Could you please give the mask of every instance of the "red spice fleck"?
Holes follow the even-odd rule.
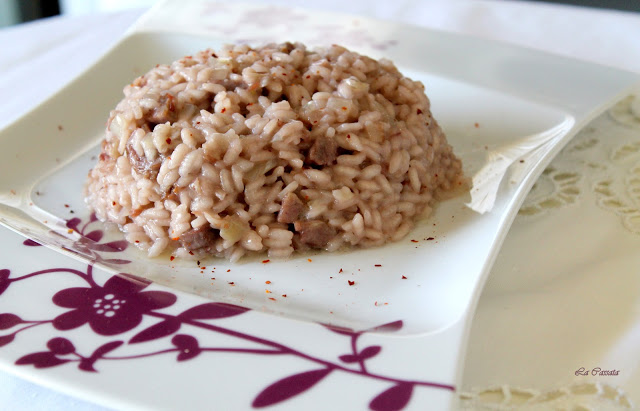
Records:
[[[476,128],[479,128],[479,123],[475,122],[477,123],[474,123],[474,127]]]
[[[171,144],[172,141],[171,138],[167,138],[166,141],[167,144]]]
[[[331,279],[333,279],[333,276],[328,277]]]
[[[189,251],[190,256],[191,255],[193,255],[195,254],[191,251]]]
[[[402,279],[407,279],[407,277],[403,275],[402,274]]]
[[[70,206],[68,204],[64,204],[64,207],[69,208]]]
[[[170,255],[170,261],[173,261],[175,258],[176,257],[172,255],[171,257]]]
[[[312,262],[312,259],[308,259],[307,258],[308,262]]]
[[[286,298],[288,296],[286,294],[282,294],[282,297]]]
[[[235,285],[235,283],[233,282],[228,282],[229,285]]]
[[[206,266],[202,266],[201,268],[200,266],[201,270],[205,270],[206,268]]]
[[[347,109],[347,107],[343,106],[340,108],[344,111],[348,110]]]
[[[215,277],[211,277],[211,280],[216,280],[216,278]]]
[[[211,53],[211,56],[215,58],[217,58],[218,57],[216,53]]]
[[[270,290],[266,289],[265,292],[265,293],[269,294],[267,293],[272,293]]]
[[[265,280],[265,284],[271,284],[271,281],[267,280],[266,282]]]
[[[350,134],[348,134],[347,137],[349,140],[351,138]]]
[[[139,240],[136,240],[133,242],[138,243],[139,243]]]
[[[435,239],[434,237],[430,237],[426,238],[427,241],[431,241]]]
[[[309,79],[312,77],[309,75],[307,75],[306,78]]]
[[[276,301],[276,299],[272,297],[269,297],[270,300],[275,301]]]
[[[417,109],[417,114],[421,114],[424,112],[420,109]]]
[[[348,280],[348,282],[349,286],[353,286],[355,283],[355,281]]]
[[[286,73],[282,73],[283,76],[287,76],[287,74]]]
[[[378,302],[376,300],[374,304],[376,306],[378,306]]]
[[[197,260],[197,265],[200,266],[200,260]]]
[[[270,260],[268,259],[264,260],[262,260],[262,263],[265,264],[270,262]]]
[[[418,243],[420,241],[413,239],[412,238],[411,242],[416,243]]]
[[[226,112],[226,108],[222,108],[221,111],[221,113],[225,113]]]
[[[375,264],[375,267],[380,267],[383,265],[379,264]]]
[[[342,267],[341,269],[340,267],[339,273],[342,273],[343,271]]]
[[[115,200],[114,202],[113,200],[112,205],[115,206],[116,204]]]

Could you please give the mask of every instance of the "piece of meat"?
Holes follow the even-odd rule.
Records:
[[[278,214],[277,221],[281,223],[294,223],[298,218],[303,209],[304,205],[297,195],[291,192],[286,195],[282,201],[281,208]]]
[[[313,145],[309,151],[308,157],[310,161],[318,165],[330,165],[335,161],[337,156],[338,146],[337,142],[332,138],[324,136],[316,139]]]
[[[140,156],[130,144],[126,146],[126,153],[132,167],[140,174],[147,178],[155,179],[161,166],[162,160],[163,160],[162,156],[158,155],[154,161],[148,160],[146,156]]]
[[[315,220],[301,221],[299,220],[294,223],[294,228],[300,235],[300,241],[305,244],[313,248],[323,248],[328,242],[331,239],[336,235],[336,231],[326,223],[322,221]]]
[[[147,121],[154,124],[163,124],[167,122],[173,123],[177,120],[178,114],[174,103],[174,99],[173,95],[169,94],[165,94],[160,97],[158,102],[158,106],[145,113],[144,118]]]
[[[189,251],[197,251],[213,247],[215,242],[219,238],[218,231],[209,226],[203,226],[203,227],[192,229],[182,234],[179,239],[182,247]]]

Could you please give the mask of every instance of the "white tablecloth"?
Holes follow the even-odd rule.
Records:
[[[466,365],[463,389],[471,393],[467,405],[481,393],[490,406],[512,402],[520,398],[552,392],[558,383],[565,384],[579,367],[593,368],[605,363],[580,363],[580,357],[575,355],[587,341],[598,340],[619,348],[584,351],[584,362],[597,358],[628,367],[626,379],[616,380],[618,384],[627,384],[627,393],[622,395],[640,405],[640,387],[629,393],[629,384],[640,383],[639,371],[640,349],[637,336],[640,292],[623,293],[619,301],[594,307],[602,298],[592,290],[600,288],[603,293],[621,293],[638,285],[631,279],[639,273],[609,273],[611,267],[595,261],[574,274],[584,276],[584,288],[567,295],[559,295],[553,281],[558,279],[551,274],[540,276],[541,280],[518,283],[508,276],[522,274],[526,269],[506,266],[518,254],[526,257],[528,253],[516,248],[536,240],[523,235],[508,238],[503,254],[510,253],[512,257],[499,259],[479,304],[473,327]],[[275,3],[318,8],[410,23],[427,27],[503,41],[612,66],[640,73],[640,14],[552,5],[535,2],[475,0],[471,1],[417,0],[378,1],[364,0],[345,1],[327,0],[313,3],[301,1],[269,1]],[[0,30],[0,88],[2,95],[0,102],[0,128],[4,127],[71,80],[113,44],[143,11],[134,11],[69,18],[60,17]],[[96,410],[102,407],[72,399],[0,371],[0,409],[41,410]],[[562,364],[568,377],[564,378],[551,368],[545,351],[566,352],[573,360]],[[630,324],[609,339],[603,339],[602,333],[615,331],[601,327],[608,315],[613,323],[621,312]],[[539,193],[533,193],[527,203],[531,216],[545,210],[542,199],[550,197],[538,188]],[[577,159],[571,156],[589,144],[589,136],[582,135],[571,152],[564,153],[566,164]],[[557,186],[563,182],[554,169],[542,176]],[[600,281],[607,274],[618,281],[616,287],[610,287]],[[531,350],[531,336],[539,336],[539,354]],[[590,331],[588,316],[603,315]],[[575,394],[584,396],[605,394],[606,387],[595,385],[602,393]],[[623,127],[636,127],[632,120],[622,118]],[[640,235],[633,233],[630,243],[640,244]],[[547,371],[550,379],[534,386],[535,381],[541,380]],[[542,303],[545,307],[537,313],[529,309]],[[524,216],[516,224],[532,224]],[[640,127],[633,134],[640,141]],[[566,333],[574,326],[581,332]],[[540,258],[546,257],[532,250],[531,254]],[[526,320],[517,313],[527,311]],[[542,361],[529,359],[538,354]],[[605,118],[598,127],[607,127]],[[565,391],[579,388],[562,386]],[[567,342],[566,338],[577,338],[575,342]],[[584,308],[574,307],[583,301]],[[486,390],[498,387],[493,394]],[[548,245],[539,250],[550,250]]]

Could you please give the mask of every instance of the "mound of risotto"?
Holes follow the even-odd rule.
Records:
[[[98,164],[90,171],[85,199],[100,220],[118,224],[128,240],[154,257],[168,251],[178,257],[219,256],[235,261],[250,252],[267,252],[269,257],[276,258],[311,249],[337,250],[346,246],[371,247],[403,238],[439,195],[464,184],[462,166],[432,115],[423,85],[403,76],[389,60],[375,60],[337,46],[311,51],[301,44],[284,43],[252,48],[246,45],[226,46],[217,52],[209,49],[167,65],[159,65],[124,88],[124,98],[110,114]]]

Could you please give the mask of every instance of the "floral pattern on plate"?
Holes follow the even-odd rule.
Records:
[[[359,331],[320,323],[337,337],[345,339],[346,351],[332,362],[309,354],[284,343],[256,336],[216,324],[216,320],[232,317],[248,312],[247,308],[220,302],[203,302],[176,313],[167,313],[165,309],[175,306],[179,296],[171,292],[146,289],[151,285],[150,281],[125,272],[113,275],[101,284],[94,274],[94,267],[91,261],[85,271],[63,267],[48,268],[15,277],[9,269],[0,270],[0,296],[14,283],[25,281],[36,281],[43,276],[63,273],[75,275],[87,285],[60,289],[50,298],[53,304],[68,310],[49,319],[29,319],[18,313],[4,312],[0,314],[0,329],[6,333],[0,336],[0,347],[11,344],[17,335],[39,327],[53,327],[55,335],[45,341],[43,350],[27,353],[16,359],[15,364],[21,366],[32,366],[39,369],[76,364],[78,369],[87,372],[99,372],[99,362],[131,360],[174,353],[178,362],[192,360],[205,353],[216,353],[267,355],[286,355],[310,362],[313,366],[307,371],[296,373],[273,382],[254,396],[251,405],[256,408],[274,405],[311,389],[322,380],[337,372],[343,372],[388,383],[388,387],[369,401],[369,408],[373,410],[398,410],[407,407],[415,388],[426,387],[455,391],[453,385],[424,381],[406,380],[370,372],[367,368],[367,361],[381,354],[385,348],[380,345],[359,346],[359,338],[368,332],[393,332],[402,328],[402,320]],[[100,244],[103,234],[99,229],[88,231],[88,227],[97,220],[93,216],[84,225],[78,217],[68,221],[66,225],[83,236],[76,243],[82,246],[85,255],[90,249],[95,261],[121,261],[102,258],[101,253],[123,251],[127,245],[110,243]],[[110,339],[94,348],[92,352],[81,352],[63,332],[86,326],[95,334],[106,337],[118,336],[133,330],[135,334],[130,339]],[[212,335],[222,335],[254,344],[255,348],[230,347],[200,340],[188,331],[192,327],[206,331]],[[171,337],[164,349],[148,349],[142,353],[128,354],[121,347],[146,343]],[[144,316],[158,319],[152,326],[142,325]],[[39,246],[32,240],[24,240],[23,245],[30,247]]]

